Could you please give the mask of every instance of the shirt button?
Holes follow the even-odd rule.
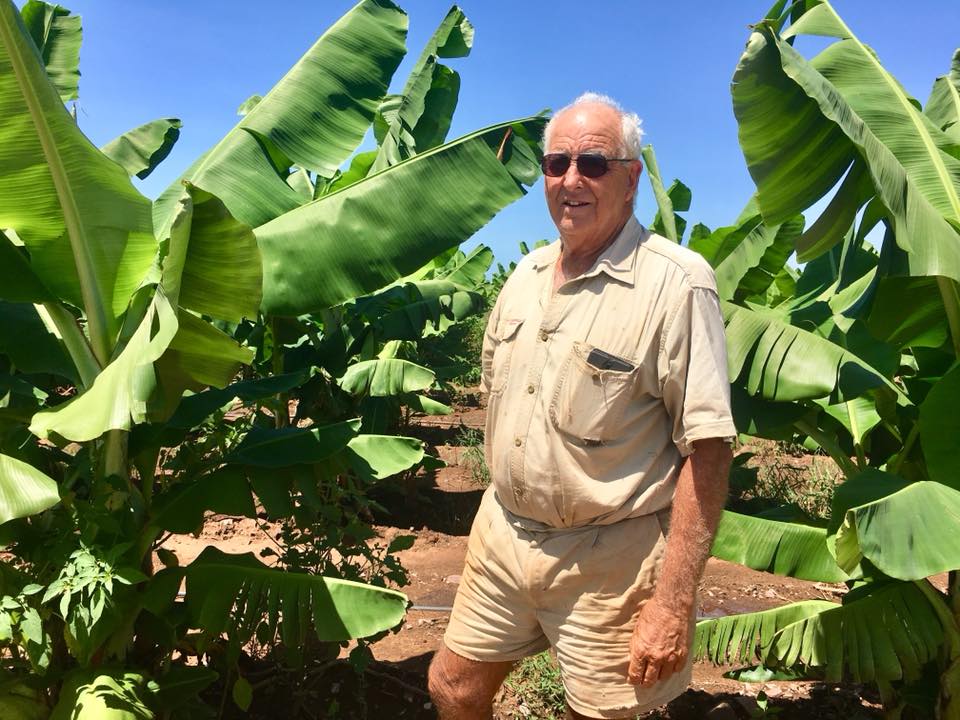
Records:
[[[532,384],[528,386],[527,391],[529,394],[533,394],[535,392],[535,388]]]
[[[515,442],[514,443],[516,447],[520,447],[522,444],[522,440],[519,438],[515,438]]]
[[[539,339],[544,342],[546,342],[549,336],[548,332],[545,330],[541,330],[539,335]]]

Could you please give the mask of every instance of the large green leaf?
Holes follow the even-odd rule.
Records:
[[[211,386],[217,388],[225,388],[236,375],[242,365],[251,363],[255,354],[255,349],[241,346],[231,337],[204,320],[182,309],[178,316],[178,329],[159,361],[174,363],[179,370],[193,379],[198,386]]]
[[[254,228],[300,205],[303,199],[286,182],[286,171],[292,163],[330,178],[361,140],[403,54],[407,22],[406,14],[387,0],[363,0],[326,31],[268,94],[245,114],[238,124],[164,192],[155,205],[154,216],[162,238],[175,213],[174,207],[181,190],[180,180],[187,180],[220,198],[235,218]]]
[[[485,245],[479,245],[467,255],[459,252],[443,267],[437,270],[436,277],[452,283],[465,290],[473,290],[482,284],[494,259],[493,251]]]
[[[724,511],[711,552],[714,557],[744,565],[753,569],[801,579],[825,582],[841,582],[849,579],[847,574],[841,571],[827,547],[827,534],[825,529],[794,523],[781,522]]]
[[[960,454],[957,441],[960,436],[960,415],[957,411],[957,402],[960,397],[960,366],[956,366],[936,382],[920,406],[919,428],[921,445],[930,479],[944,484],[956,490],[960,490]]]
[[[803,228],[803,216],[797,216],[790,218],[779,225],[769,226],[763,223],[760,216],[755,216],[735,229],[734,236],[743,238],[715,267],[719,297],[723,299],[732,300],[764,293],[782,268],[787,258],[792,254],[795,242]],[[749,226],[749,231],[743,234]]]
[[[343,641],[376,633],[397,625],[403,618],[408,601],[402,593],[352,582],[267,568],[251,554],[229,555],[210,546],[186,570],[186,604],[195,627],[200,627],[213,636],[226,631],[236,632],[241,639],[249,638],[260,624],[264,624],[269,631],[279,630],[282,641],[290,647],[301,647],[310,631],[323,641]]]
[[[939,77],[935,82],[924,110],[925,114],[956,143],[960,144],[960,48],[953,53],[951,70],[947,75]]]
[[[826,1],[807,10],[780,39],[770,27],[763,26],[752,36],[738,72],[748,90],[735,104],[741,106],[741,142],[759,189],[759,199],[766,218],[792,208],[803,209],[823,195],[852,161],[854,149],[865,162],[875,188],[893,223],[897,244],[907,252],[911,275],[940,275],[960,280],[960,160],[950,153],[956,145],[926,116],[922,114],[900,84],[883,68],[875,54],[854,36]],[[824,35],[839,38],[809,63],[787,42],[800,34]],[[813,158],[823,154],[823,167],[798,167],[798,157]],[[758,118],[756,108],[764,108],[767,118]],[[765,127],[778,136],[761,137]],[[749,102],[758,103],[754,109],[747,108]],[[778,124],[788,129],[776,131]]]
[[[66,677],[58,702],[50,716],[50,720],[153,720],[155,716],[150,706],[150,690],[147,679],[143,674],[115,669],[99,668],[95,670],[78,670]]]
[[[698,623],[694,656],[708,658],[715,662],[742,661],[751,656],[768,667],[820,668],[829,683],[848,678],[856,682],[918,678],[924,664],[935,658],[943,639],[943,629],[936,613],[923,593],[912,583],[892,583],[885,585],[870,585],[847,594],[842,606],[818,601],[808,601],[765,612],[727,617]]]
[[[419,439],[386,435],[361,434],[351,439],[348,444],[351,467],[362,477],[372,480],[380,480],[408,469],[420,462],[424,456],[423,444]]]
[[[489,221],[501,209],[524,194],[523,183],[531,183],[537,172],[536,156],[525,138],[506,143],[502,163],[495,150],[507,135],[534,134],[544,120],[531,117],[516,124],[506,123],[482,130],[415,157],[290,212],[255,229],[264,263],[264,313],[274,315],[295,315],[316,311],[367,293],[408,274],[445,249],[457,245]]]
[[[59,502],[60,498],[56,482],[43,473],[30,465],[10,456],[0,454],[0,525],[12,519],[26,517],[46,510]]]
[[[412,156],[440,144],[445,140],[457,102],[460,84],[459,75],[437,61],[441,57],[462,57],[469,54],[473,40],[473,27],[460,8],[454,5],[431,37],[413,68],[401,93],[385,98],[378,111],[374,125],[379,148],[368,172],[375,173]]]
[[[167,118],[152,121],[131,130],[109,142],[101,148],[101,151],[124,168],[129,175],[144,179],[149,176],[159,163],[167,157],[178,139],[182,125],[181,120],[174,118]]]
[[[786,627],[803,619],[839,607],[836,603],[820,600],[809,600],[759,612],[733,615],[697,622],[695,637],[691,653],[694,661],[708,661],[718,665],[731,664],[740,665],[752,663],[761,658],[765,657],[776,634]]]
[[[877,284],[876,291],[868,320],[869,331],[876,337],[898,348],[913,347],[940,347],[948,338],[948,328],[943,299],[936,278],[918,277],[882,277]]]
[[[175,335],[178,327],[176,313],[160,287],[156,293],[145,316],[121,353],[97,377],[92,386],[82,394],[52,409],[41,411],[34,416],[29,430],[39,437],[48,438],[52,434],[78,442],[93,440],[109,430],[126,430],[147,419],[147,404],[156,387],[156,376],[152,363],[161,357]]]
[[[292,428],[270,429],[255,427],[250,430],[239,445],[228,457],[228,461],[238,464],[276,468],[299,464],[312,464],[326,459],[342,450],[358,433],[360,426],[360,420],[351,420],[343,422],[314,428]]]
[[[391,358],[356,362],[350,366],[339,382],[342,388],[353,395],[360,395],[376,397],[388,397],[428,389],[433,383],[436,377],[433,371],[409,361]]]
[[[79,130],[46,75],[36,51],[12,2],[0,2],[0,168],[0,228],[13,228],[29,250],[32,269],[47,288],[60,297],[84,309],[95,354],[102,364],[108,359],[121,317],[134,290],[139,286],[154,257],[156,246],[152,231],[149,201],[134,189],[126,172],[96,149]]]
[[[82,40],[81,18],[71,14],[66,8],[37,0],[29,0],[20,11],[24,24],[39,52],[48,76],[60,95],[62,101],[66,102],[77,99],[80,73],[79,68],[79,57]]]
[[[238,323],[245,317],[256,319],[260,301],[262,277],[260,255],[252,230],[232,217],[223,203],[216,197],[188,183],[178,203],[178,214],[171,227],[169,250],[163,266],[163,284],[168,295],[179,306],[216,318]]]
[[[919,580],[938,573],[960,569],[960,534],[956,530],[960,525],[960,491],[935,482],[922,481],[914,483],[883,498],[847,510],[836,540],[837,563],[846,571],[866,558],[888,576],[904,580]]]
[[[727,337],[729,372],[732,380],[745,373],[747,392],[769,400],[788,401],[836,396],[836,400],[853,399],[870,389],[885,386],[902,397],[902,393],[880,372],[846,349],[820,336],[790,324],[783,313],[762,308],[744,308],[724,301],[723,309],[727,327]]]

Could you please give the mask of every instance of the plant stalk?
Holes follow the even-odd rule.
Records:
[[[272,371],[275,376],[283,374],[283,350],[279,339],[280,333],[280,319],[275,317],[270,319],[270,326],[272,338]],[[290,426],[289,407],[289,393],[282,392],[277,394],[277,406],[275,410],[275,428],[284,428]]]
[[[892,473],[897,474],[910,453],[912,448],[919,436],[919,422],[914,422],[900,452],[888,466],[887,470]]]
[[[797,429],[811,437],[838,465],[848,479],[858,474],[860,470],[841,449],[834,439],[830,437],[809,421],[805,420],[797,420],[794,424]]]
[[[93,350],[72,314],[59,303],[49,302],[35,305],[39,315],[49,329],[53,329],[60,338],[72,360],[79,374],[82,386],[77,389],[82,390],[90,387],[102,369],[95,356]]]

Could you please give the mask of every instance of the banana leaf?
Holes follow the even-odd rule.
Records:
[[[41,512],[57,504],[60,498],[57,485],[55,481],[34,467],[15,458],[0,454],[0,524],[13,519],[27,517]]]
[[[820,582],[841,582],[850,578],[840,569],[827,547],[827,533],[825,529],[802,524],[782,522],[724,511],[718,529],[711,552],[714,557],[744,565],[753,569],[785,576]]]
[[[212,637],[227,631],[243,640],[250,638],[262,622],[270,633],[278,631],[283,643],[291,647],[301,647],[310,633],[322,641],[342,641],[374,634],[395,626],[402,620],[407,606],[407,599],[402,593],[352,582],[269,568],[258,561],[253,554],[231,555],[209,547],[186,569],[186,604],[194,627],[201,627]]]
[[[952,56],[951,69],[949,73],[936,79],[923,112],[956,143],[960,146],[960,48]]]
[[[235,219],[254,228],[301,205],[302,197],[286,183],[287,171],[292,163],[329,178],[361,141],[404,53],[407,16],[392,3],[363,0],[327,30],[262,100],[250,108],[237,125],[216,145],[207,152],[162,194],[153,207],[158,236],[164,237],[175,214],[175,205],[182,189],[181,180],[187,180],[221,199]]]
[[[960,490],[960,454],[957,450],[957,439],[960,434],[960,415],[957,411],[957,401],[960,396],[960,366],[956,366],[935,383],[920,406],[919,430],[922,449],[930,479],[943,484],[955,490]]]
[[[291,316],[318,311],[379,288],[415,270],[442,251],[461,242],[489,221],[499,210],[524,194],[523,185],[532,183],[539,171],[531,137],[544,122],[540,117],[521,121],[496,125],[434,149],[303,206],[255,229],[264,265],[264,293],[262,310],[265,314]],[[500,144],[504,144],[502,159],[496,154]]]
[[[181,121],[175,117],[155,120],[137,127],[112,140],[101,148],[102,152],[124,168],[129,175],[144,179],[150,175],[153,171],[169,154],[180,135]]]
[[[12,2],[0,2],[0,165],[7,170],[0,177],[0,227],[14,229],[29,251],[32,270],[47,288],[58,297],[84,310],[93,350],[101,365],[107,362],[126,306],[152,263],[156,249],[150,217],[150,202],[134,189],[126,172],[94,147],[80,131],[47,76],[35,48]]]
[[[392,358],[386,358],[358,362],[351,365],[338,383],[347,392],[356,396],[389,397],[426,389],[432,385],[436,375],[429,369],[409,361]]]
[[[934,574],[960,569],[960,533],[955,532],[960,523],[960,491],[935,482],[921,481],[909,485],[877,500],[848,509],[838,530],[836,543],[837,563],[843,570],[849,570],[866,558],[885,575],[903,580],[921,580]]]
[[[64,103],[77,99],[80,74],[79,67],[79,57],[82,40],[82,32],[81,19],[62,6],[49,4],[38,0],[29,0],[20,10],[24,25],[40,54],[47,74]]]

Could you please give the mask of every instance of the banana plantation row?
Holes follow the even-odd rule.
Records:
[[[407,599],[391,586],[404,576],[391,554],[410,542],[401,536],[381,555],[368,547],[369,490],[383,479],[440,465],[402,431],[410,415],[451,411],[430,394],[464,369],[435,353],[437,338],[487,307],[492,253],[483,246],[466,256],[457,247],[538,179],[543,115],[512,120],[447,141],[461,80],[442,60],[469,55],[475,31],[459,7],[452,8],[421,53],[399,95],[386,92],[405,51],[406,13],[389,3],[363,0],[325,33],[266,95],[243,103],[240,122],[152,203],[132,185],[163,161],[180,134],[176,118],[148,122],[101,148],[92,145],[65,104],[78,97],[80,19],[57,6],[1,0],[0,25],[0,533],[6,551],[0,564],[0,716],[23,718],[202,717],[203,691],[218,680],[244,710],[253,692],[239,661],[250,640],[283,646],[290,664],[309,662],[314,648],[381,633],[403,620]],[[713,554],[773,574],[849,585],[842,602],[812,601],[699,623],[695,651],[701,661],[792,670],[811,678],[877,683],[890,716],[960,718],[960,456],[956,452],[960,384],[960,51],[923,105],[908,94],[827,2],[780,0],[752,30],[733,77],[732,96],[743,154],[758,190],[726,228],[686,227],[692,192],[678,180],[665,187],[651,146],[642,152],[659,209],[653,229],[700,252],[715,269],[725,316],[736,422],[744,435],[802,442],[831,456],[843,472],[829,517],[810,517],[795,507],[760,505],[754,515],[725,512]],[[170,535],[196,531],[209,512],[282,520],[297,539],[275,562],[208,549],[187,566],[162,545]],[[826,49],[807,59],[793,45],[804,34],[829,37]],[[380,570],[370,575],[350,558],[366,555]],[[355,152],[371,125],[377,148]],[[927,578],[950,572],[946,594]],[[801,214],[821,199],[829,200],[818,217]]]

